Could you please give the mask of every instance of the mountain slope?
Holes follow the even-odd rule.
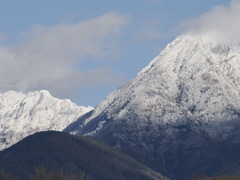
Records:
[[[239,147],[240,138],[237,137],[240,117],[240,47],[229,43],[217,42],[202,38],[202,39],[188,35],[183,35],[178,37],[163,50],[148,66],[138,73],[137,77],[124,86],[113,92],[100,104],[94,110],[71,125],[65,131],[83,135],[91,135],[113,146],[118,148],[148,165],[162,172],[168,171],[173,178],[185,178],[190,176],[195,173],[203,173],[209,175],[213,175],[220,172],[224,173],[224,163],[228,162],[229,168],[233,171],[226,170],[226,173],[233,173],[238,171],[239,161],[234,164],[229,159],[235,147]],[[224,144],[230,142],[235,142],[228,145],[233,148],[231,151],[224,148]]]
[[[52,132],[43,132],[37,133],[26,138],[9,148],[1,152],[0,153],[0,169],[4,170],[21,179],[28,179],[29,175],[33,173],[35,167],[44,167],[52,171],[62,170],[65,173],[70,173],[78,175],[81,171],[88,175],[93,179],[109,180],[112,179],[150,179],[154,179],[158,180],[162,179],[166,179],[158,173],[150,169],[131,158],[114,150],[108,146],[92,138],[75,136],[60,132]]]
[[[22,139],[27,136],[36,132],[50,130],[62,130],[71,123],[75,121],[78,117],[84,114],[93,109],[94,108],[88,107],[78,106],[69,100],[62,100],[52,97],[48,91],[44,90],[41,91],[31,92],[27,94],[19,93],[21,92],[10,91],[0,95],[0,151],[8,147]]]

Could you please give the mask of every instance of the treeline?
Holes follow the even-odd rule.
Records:
[[[87,175],[83,172],[79,173],[79,175],[77,175],[69,173],[64,173],[63,171],[59,171],[55,172],[54,171],[50,171],[42,167],[36,167],[34,173],[29,175],[29,179],[32,180],[90,180],[94,179],[92,178],[88,175]],[[0,180],[19,180],[19,177],[14,177],[9,173],[2,171],[0,173]]]
[[[240,176],[220,176],[216,177],[202,177],[194,178],[191,180],[240,180]]]
[[[65,173],[62,171],[58,171],[56,172],[50,171],[42,167],[36,167],[34,173],[29,175],[29,180],[94,180],[94,178],[88,175],[83,172],[79,173],[79,175],[77,175],[69,173]],[[211,177],[207,177],[203,176],[201,177],[197,177],[190,179],[193,180],[240,180],[240,176],[227,176]],[[6,172],[2,171],[0,171],[0,180],[19,180],[19,178],[18,177],[14,177],[10,174]]]

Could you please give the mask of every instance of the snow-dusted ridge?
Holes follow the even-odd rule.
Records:
[[[30,92],[26,94],[19,92],[9,91],[0,95],[0,151],[8,147],[22,139],[27,136],[36,132],[50,130],[56,130],[60,131],[64,130],[67,126],[78,119],[79,117],[93,109],[92,107],[88,107],[78,106],[67,99],[63,100],[58,99],[53,97],[47,90],[42,90],[40,91]]]
[[[150,64],[137,74],[136,78],[112,93],[102,102],[95,109],[92,116],[82,121],[81,127],[72,131],[92,135],[108,124],[105,119],[119,120],[125,118],[131,123],[136,121],[140,124],[150,120],[155,123],[159,124],[174,123],[181,124],[184,119],[194,119],[206,123],[215,121],[230,120],[234,118],[238,118],[237,112],[240,112],[240,47],[232,44],[226,44],[209,40],[186,35],[181,35],[171,43],[155,58],[150,63]],[[95,126],[90,127],[91,121],[104,113],[107,117],[101,121],[93,123]],[[225,109],[232,109],[231,113]]]

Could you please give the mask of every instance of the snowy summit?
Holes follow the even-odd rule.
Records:
[[[237,118],[240,111],[240,47],[230,44],[216,43],[210,40],[202,39],[188,35],[183,35],[178,37],[171,43],[139,73],[135,79],[112,93],[100,104],[97,107],[89,118],[83,120],[81,126],[74,130],[84,134],[94,134],[101,129],[124,119],[129,123],[139,126],[145,125],[149,122],[158,125],[165,125],[170,123],[179,124],[185,123],[186,119],[191,119],[196,123],[216,123],[231,120]],[[99,121],[98,117],[104,115],[106,117]]]
[[[181,35],[172,42],[137,75],[136,78],[112,93],[90,113],[86,116],[81,118],[66,131],[78,134],[94,136],[113,146],[118,148],[150,166],[160,171],[165,169],[182,178],[185,178],[184,173],[190,174],[202,169],[194,169],[194,167],[201,168],[201,164],[208,163],[208,156],[211,150],[205,148],[206,144],[215,149],[214,143],[224,144],[223,141],[234,142],[240,142],[238,131],[240,115],[240,50],[239,46],[230,43],[215,41],[211,39],[195,37],[190,35]],[[179,171],[179,168],[189,166],[188,171]],[[195,162],[195,164],[188,163],[183,164],[189,160]],[[202,152],[204,157],[197,158]],[[179,160],[184,156],[186,160]]]
[[[0,95],[0,151],[8,147],[22,139],[27,136],[37,132],[49,130],[56,130],[61,131],[74,121],[79,117],[84,114],[93,109],[92,107],[88,107],[78,106],[69,100],[62,100],[52,97],[50,93],[45,90],[41,90],[43,91],[30,92],[26,94],[20,92],[10,91]]]

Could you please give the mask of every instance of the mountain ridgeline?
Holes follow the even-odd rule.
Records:
[[[46,90],[31,92],[25,94],[20,92],[10,91],[0,95],[0,151],[16,143],[25,137],[26,137],[37,132],[51,130],[56,130],[61,131],[66,128],[69,124],[73,122],[80,116],[93,109],[92,107],[88,107],[78,106],[67,99],[63,100],[55,98]]]
[[[93,110],[80,118],[65,129],[66,132],[70,132],[74,134],[93,136],[106,143],[124,152],[169,177],[173,179],[184,179],[189,178],[195,175],[209,175],[240,174],[240,157],[239,159],[240,141],[239,130],[240,124],[240,49],[237,45],[209,40],[188,35],[183,35],[178,37],[171,43],[136,76],[136,78],[112,93]]]

